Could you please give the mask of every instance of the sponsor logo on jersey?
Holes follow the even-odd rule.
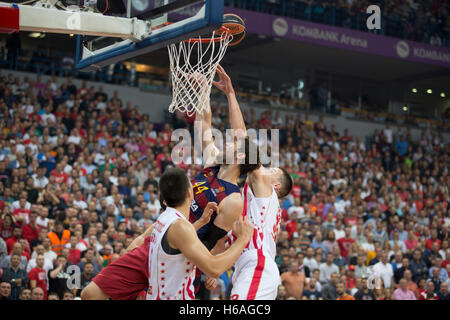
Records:
[[[214,188],[214,191],[217,195],[217,193],[221,193],[225,191],[225,187],[221,186],[218,188]]]
[[[165,226],[165,224],[161,223],[158,219],[155,223],[155,228],[158,232],[162,232],[162,230]]]

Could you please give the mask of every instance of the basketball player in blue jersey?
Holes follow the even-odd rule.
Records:
[[[244,176],[251,172],[260,168],[259,153],[258,147],[248,139],[245,131],[237,130],[232,133],[236,140],[226,146],[222,152],[214,143],[212,132],[212,115],[210,107],[197,114],[195,120],[201,122],[201,132],[196,132],[196,136],[202,136],[202,147],[205,165],[201,173],[194,177],[191,181],[194,192],[194,198],[190,210],[190,222],[193,223],[202,216],[204,208],[210,203],[217,203],[220,214],[213,213],[209,222],[197,232],[199,238],[208,249],[212,250],[220,239],[226,240],[227,233],[231,230],[233,223],[241,217],[243,209],[243,202],[238,183],[239,177]],[[227,96],[229,103],[229,116],[232,123],[243,118],[231,82],[227,83],[222,79],[218,82],[212,82],[220,90],[227,89]],[[194,283],[197,292],[199,290],[201,270],[197,269],[197,277]],[[231,163],[226,163],[225,154],[232,154]],[[243,123],[238,123],[233,127],[242,128]],[[217,72],[224,72],[220,65]]]
[[[238,180],[240,176],[244,176],[260,167],[258,149],[247,137],[236,135],[238,142],[227,144],[226,152],[232,152],[234,156],[231,164],[217,164],[218,159],[225,161],[224,156],[225,152],[221,152],[214,144],[211,133],[211,109],[197,115],[196,121],[201,121],[202,125],[202,132],[205,133],[202,145],[206,155],[205,166],[201,173],[194,177],[191,182],[194,190],[194,199],[191,206],[190,222],[194,222],[202,216],[203,210],[209,202],[214,202],[218,204],[219,215],[213,214],[209,223],[198,231],[198,235],[200,239],[210,251],[214,247],[218,240],[225,237],[235,221],[240,217],[243,209],[243,203],[238,184]],[[234,110],[230,109],[230,117],[235,116],[234,113],[240,113],[240,108]],[[251,150],[255,151],[254,160],[252,164]],[[242,159],[243,163],[239,163],[238,159]]]

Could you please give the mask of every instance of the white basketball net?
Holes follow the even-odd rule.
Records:
[[[227,48],[233,37],[227,32],[222,32],[220,35],[213,31],[212,39],[216,38],[216,41],[209,41],[200,37],[187,41],[183,41],[178,44],[172,44],[168,46],[172,83],[173,98],[168,110],[172,113],[178,110],[183,113],[186,113],[189,117],[193,115],[197,112],[201,112],[209,107],[211,87],[216,71],[218,65],[224,56]]]

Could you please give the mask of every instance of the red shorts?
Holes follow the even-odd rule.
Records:
[[[140,246],[120,257],[99,272],[92,280],[101,288],[104,293],[114,300],[135,300],[142,291],[147,289],[148,285],[148,265],[150,237],[146,237],[143,245]]]

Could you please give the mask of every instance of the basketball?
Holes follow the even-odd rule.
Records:
[[[238,15],[232,14],[225,14],[223,18],[223,26],[229,29],[230,30],[233,37],[232,41],[229,44],[229,46],[234,46],[242,42],[246,35],[245,26],[244,20],[240,17]]]
[[[245,24],[242,18],[237,15],[233,14],[225,14],[223,18],[223,26],[229,29],[230,30],[232,35],[237,35],[245,31]]]
[[[246,35],[246,32],[244,31],[238,34],[234,35],[232,40],[229,44],[229,46],[234,46],[242,42]]]

